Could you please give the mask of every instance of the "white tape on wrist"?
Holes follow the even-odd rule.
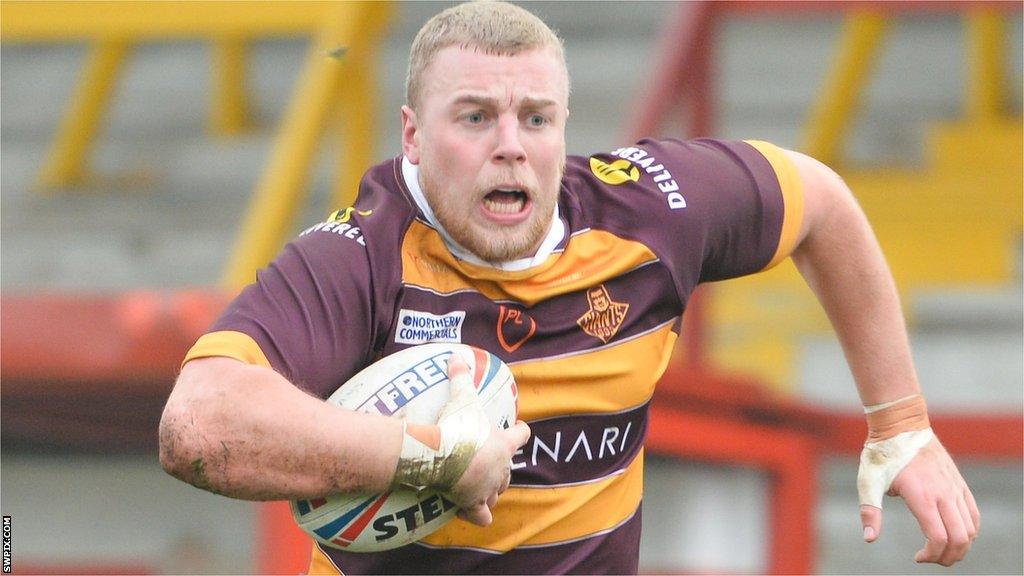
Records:
[[[905,432],[888,439],[865,444],[861,454],[857,482],[860,504],[882,508],[883,497],[890,488],[894,479],[918,453],[920,449],[930,442],[934,436],[931,427],[920,430]]]
[[[468,467],[474,456],[487,440],[492,426],[480,402],[469,375],[466,373],[451,379],[451,391],[449,401],[439,416],[440,444],[436,451],[404,431],[402,448],[392,485],[420,490],[430,488],[446,491],[453,487]]]

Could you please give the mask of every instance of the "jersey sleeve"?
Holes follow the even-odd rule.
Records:
[[[256,282],[246,287],[228,307],[209,332],[200,338],[188,353],[184,362],[201,357],[224,356],[272,368],[298,387],[316,396],[325,398],[362,367],[371,362],[376,337],[372,315],[375,304],[368,256],[357,226],[332,219],[311,228],[286,246],[281,254],[265,269],[258,272]]]
[[[778,195],[782,201],[782,223],[776,248],[771,259],[764,269],[770,269],[791,255],[796,246],[804,214],[804,204],[803,187],[796,166],[781,148],[770,143],[762,141],[749,140],[745,142],[758,151],[768,163],[777,181]]]
[[[633,215],[632,221],[621,224],[621,234],[633,236],[654,249],[659,258],[672,272],[680,292],[684,297],[700,282],[723,280],[765,270],[785,259],[795,247],[803,212],[802,187],[794,165],[782,149],[766,142],[700,139],[690,141],[668,140],[647,140],[590,159],[590,169],[609,193],[613,208],[604,207],[600,210]],[[621,216],[609,215],[602,220],[609,223],[623,220]]]

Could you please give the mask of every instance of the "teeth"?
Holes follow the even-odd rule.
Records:
[[[484,202],[485,208],[492,213],[505,214],[514,214],[522,211],[525,205],[525,198],[518,198],[511,202],[497,202],[485,197]]]

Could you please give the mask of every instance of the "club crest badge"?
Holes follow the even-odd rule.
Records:
[[[578,319],[577,323],[586,334],[598,338],[604,343],[608,343],[615,335],[623,323],[629,308],[629,304],[613,301],[603,284],[586,291],[588,303],[590,309]]]
[[[514,352],[536,332],[536,321],[521,310],[500,305],[497,326],[497,337],[500,344],[508,353]]]

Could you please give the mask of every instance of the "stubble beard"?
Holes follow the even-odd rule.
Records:
[[[558,194],[557,190],[540,198],[532,198],[532,212],[528,220],[513,227],[502,226],[478,220],[474,213],[476,204],[469,207],[470,213],[460,213],[458,208],[443,200],[437,192],[441,189],[443,180],[435,177],[430,168],[422,162],[420,166],[421,184],[425,197],[438,221],[456,243],[486,262],[496,264],[533,256],[553,221],[554,207]],[[557,182],[560,183],[564,167],[563,161]]]

